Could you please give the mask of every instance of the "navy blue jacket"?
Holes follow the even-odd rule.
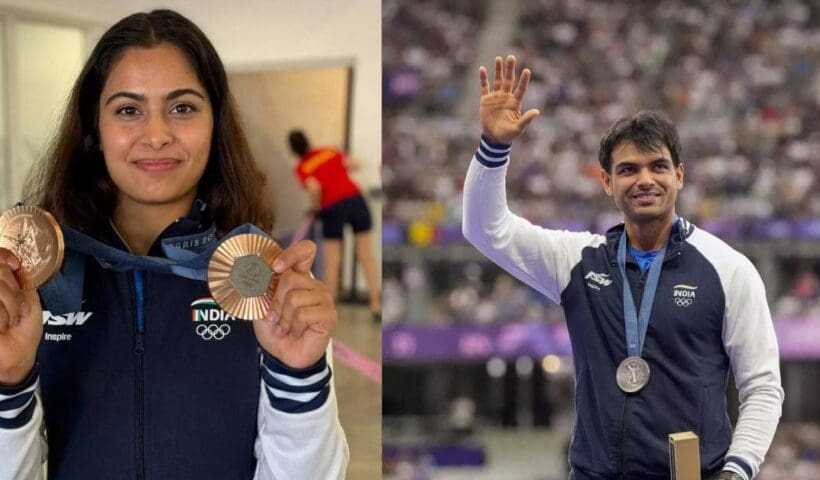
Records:
[[[44,335],[38,352],[39,378],[48,449],[48,477],[54,479],[216,479],[288,478],[269,465],[257,472],[258,458],[268,450],[259,441],[261,420],[269,431],[277,428],[270,412],[278,411],[297,419],[304,412],[325,417],[326,430],[313,432],[334,468],[324,471],[328,479],[343,476],[347,458],[347,448],[336,417],[335,402],[328,402],[330,372],[324,359],[309,369],[294,372],[265,353],[262,371],[264,394],[260,395],[260,352],[251,323],[228,316],[213,302],[205,282],[145,271],[116,272],[102,268],[96,260],[85,257],[81,311],[57,314],[44,305]],[[169,226],[148,254],[161,257],[160,239],[204,233],[210,224],[207,213],[193,209],[191,215]],[[37,398],[33,398],[11,427],[31,422]],[[112,229],[101,239],[114,246],[128,250]],[[37,371],[17,392],[37,381]],[[303,471],[310,471],[326,462],[317,460]],[[268,459],[269,464],[291,459]],[[313,411],[330,408],[326,414]],[[0,461],[0,479],[5,470]],[[202,243],[215,240],[201,237]]]
[[[576,417],[569,455],[573,479],[669,479],[668,434],[693,430],[700,438],[701,469],[705,479],[726,468],[751,479],[757,472],[775,431],[784,395],[780,383],[778,351],[762,281],[750,261],[718,239],[684,220],[673,224],[655,296],[642,354],[652,370],[648,384],[636,393],[623,393],[616,384],[616,368],[628,356],[623,315],[623,282],[617,263],[617,248],[624,224],[611,228],[606,235],[543,229],[511,213],[506,204],[505,177],[509,147],[483,142],[467,173],[464,197],[464,234],[479,250],[516,277],[563,306],[571,341],[576,379],[575,407]],[[734,433],[728,417],[725,392],[730,368],[734,369],[742,409]],[[639,311],[645,279],[635,261],[628,255],[626,269],[630,290]]]

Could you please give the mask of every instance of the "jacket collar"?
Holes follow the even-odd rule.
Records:
[[[192,205],[187,215],[177,219],[166,227],[157,238],[149,250],[148,255],[163,257],[162,241],[169,238],[194,236],[198,234],[205,233],[209,230],[213,223],[207,203],[197,198]],[[113,226],[113,223],[109,220],[101,236],[100,240],[120,250],[128,251],[128,248]]]
[[[694,231],[695,227],[692,223],[679,216],[678,221],[673,223],[667,245],[665,260],[677,255],[682,252],[686,244],[686,240]],[[617,252],[621,236],[625,226],[623,222],[609,229],[606,233],[606,243],[611,265],[617,265]],[[627,249],[627,261],[634,261]]]

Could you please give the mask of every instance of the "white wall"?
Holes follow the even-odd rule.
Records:
[[[22,185],[30,169],[42,156],[44,149],[52,140],[63,114],[68,93],[80,72],[85,61],[85,34],[81,29],[75,28],[56,27],[49,24],[19,21],[14,30],[14,41],[17,47],[13,54],[16,58],[16,67],[9,79],[11,96],[8,100],[13,116],[9,122],[10,130],[16,133],[12,138],[10,162],[11,166],[11,201],[21,200]],[[26,61],[27,58],[36,58],[40,61]],[[58,50],[53,45],[61,45]]]
[[[379,167],[381,158],[381,0],[254,0],[246,1],[224,0],[167,0],[163,2],[151,0],[75,0],[56,2],[52,0],[0,0],[0,5],[25,11],[98,24],[101,28],[92,30],[98,35],[119,19],[131,13],[159,8],[170,8],[178,11],[196,23],[211,40],[228,68],[249,68],[260,66],[327,64],[339,59],[353,59],[355,70],[353,92],[350,153],[362,162],[363,168],[355,177],[364,188],[380,185]]]

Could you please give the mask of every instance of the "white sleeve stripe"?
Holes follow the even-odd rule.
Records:
[[[489,145],[482,139],[481,140],[481,144],[488,152],[492,153],[501,154],[505,155],[510,153],[511,149],[511,147],[501,149],[495,148],[494,148]]]
[[[14,394],[8,395],[6,395],[0,394],[0,401],[3,401],[18,397],[25,394],[32,392],[36,389],[37,385],[37,382],[36,382],[24,390],[21,391]]]
[[[30,399],[22,406],[12,410],[0,411],[0,418],[9,420],[15,418],[27,408],[34,400],[34,395],[32,395]]]
[[[730,462],[725,464],[723,468],[725,470],[734,472],[743,477],[744,480],[750,480],[745,471],[742,467],[733,462]]]
[[[279,399],[285,399],[305,403],[309,402],[317,396],[323,392],[319,392],[297,393],[288,392],[273,388],[268,385],[266,385],[267,390],[275,397]]]
[[[280,382],[287,385],[297,387],[309,386],[315,384],[329,375],[329,369],[327,366],[319,373],[303,378],[294,377],[286,374],[278,373],[274,372],[266,366],[264,366],[269,375],[270,375],[275,379]]]

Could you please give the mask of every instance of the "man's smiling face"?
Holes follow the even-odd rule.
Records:
[[[683,186],[684,171],[682,163],[675,167],[669,150],[665,145],[650,151],[642,151],[629,141],[618,145],[611,153],[612,164],[611,171],[601,170],[601,180],[607,194],[613,197],[617,208],[622,211],[628,223],[644,223],[667,218],[671,219],[674,212],[678,192]]]

